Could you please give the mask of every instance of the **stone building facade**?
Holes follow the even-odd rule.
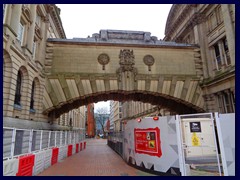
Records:
[[[235,4],[174,4],[170,10],[166,24],[164,41],[171,41],[179,43],[198,44],[200,48],[201,55],[199,58],[199,72],[202,76],[201,89],[202,87],[205,105],[204,110],[208,112],[231,113],[235,112]],[[152,105],[148,105],[144,103],[131,101],[123,103],[123,119],[128,119],[146,116],[151,116],[156,114],[163,115],[171,115],[175,114],[171,110]]]
[[[45,85],[45,69],[48,65],[46,54],[46,40],[49,38],[66,38],[60,17],[60,10],[55,4],[3,4],[3,126],[21,128],[32,128],[37,129],[41,128],[46,129],[56,129],[67,128],[66,123],[61,123],[61,120],[53,122],[47,116],[42,113],[43,109],[43,101]],[[73,120],[73,126],[79,126],[84,127],[85,123],[81,123],[80,120]],[[83,110],[78,109],[70,113],[77,114],[73,117],[80,117],[82,115],[78,113]]]
[[[62,114],[57,120],[58,125],[66,130],[68,130],[70,128],[71,130],[84,129],[85,129],[86,125],[85,122],[87,121],[87,117],[86,114],[88,110],[85,106],[81,106],[81,107],[72,110],[67,113]]]
[[[122,113],[123,115],[122,108],[122,104],[124,103],[117,101],[115,101],[111,100],[110,103],[110,118],[109,116],[110,122],[110,130],[113,131],[119,131],[123,130],[122,127]]]
[[[174,4],[171,9],[167,20],[164,41],[174,41],[180,43],[185,43],[198,44],[201,51],[201,61],[199,61],[199,66],[202,66],[203,77],[201,85],[205,102],[205,110],[208,112],[231,113],[235,112],[235,4]]]

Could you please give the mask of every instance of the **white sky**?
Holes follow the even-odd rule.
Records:
[[[164,38],[164,34],[167,17],[171,8],[172,4],[56,4],[61,10],[60,15],[66,35],[68,39],[72,39],[74,37],[86,38],[88,35],[92,37],[92,34],[97,33],[102,29],[125,30],[145,31],[150,32],[152,36],[157,36],[159,40]]]
[[[87,38],[87,36],[92,36],[92,34],[97,33],[102,29],[121,30],[126,30],[143,31],[150,32],[151,36],[155,36],[159,39],[164,39],[164,34],[166,22],[172,4],[56,4],[61,10],[60,15],[67,39],[71,39],[75,37],[83,38]],[[95,105],[94,109],[96,110],[101,107],[107,107],[109,112],[110,106],[109,101],[105,102],[104,101],[93,104]]]

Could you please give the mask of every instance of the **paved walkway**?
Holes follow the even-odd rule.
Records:
[[[58,163],[50,167],[37,176],[155,176],[153,175],[136,169],[130,166],[115,152],[107,145],[107,139],[86,139],[87,143],[86,148],[82,151],[62,160],[63,161]]]

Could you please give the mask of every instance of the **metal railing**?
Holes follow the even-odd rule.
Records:
[[[123,140],[124,132],[122,131],[120,132],[110,132],[108,135],[108,140],[113,141],[123,142]]]
[[[120,132],[113,132],[109,133],[108,138],[108,146],[114,150],[116,152],[122,157],[123,157],[123,144],[124,132],[122,131]]]
[[[20,155],[29,153],[53,147],[59,146],[63,146],[69,144],[73,144],[85,139],[85,130],[83,129],[76,130],[70,131],[52,131],[40,130],[26,129],[22,129],[3,127],[3,159],[9,159]]]

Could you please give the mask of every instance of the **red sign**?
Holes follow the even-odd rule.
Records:
[[[157,126],[156,128],[140,129],[135,128],[134,130],[135,148],[135,152],[137,153],[148,154],[152,156],[156,156],[161,157],[162,153],[160,143],[161,145],[160,136],[160,130]]]

